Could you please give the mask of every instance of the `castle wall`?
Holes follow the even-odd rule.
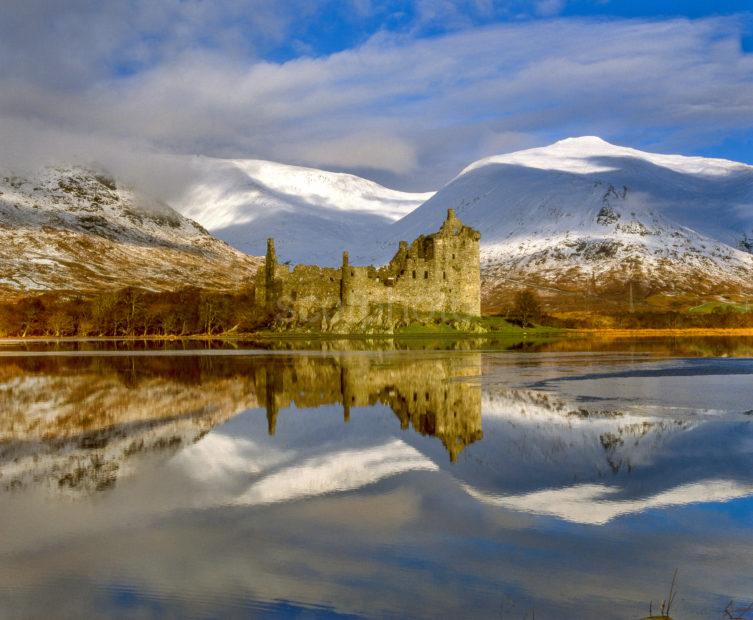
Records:
[[[255,303],[274,312],[294,312],[305,321],[311,313],[322,308],[334,308],[340,304],[341,269],[335,268],[328,268],[306,265],[297,265],[293,269],[285,265],[277,265],[274,271],[274,286],[270,287],[262,267],[257,274],[255,284]]]
[[[346,252],[342,268],[325,268],[300,264],[291,271],[290,267],[277,265],[272,243],[268,249],[267,264],[259,270],[256,280],[256,302],[272,313],[286,313],[304,321],[315,315],[328,316],[341,309],[353,316],[366,313],[374,306],[396,304],[414,311],[429,313],[445,312],[480,316],[480,292],[479,233],[461,223],[450,209],[447,220],[436,234],[418,237],[410,246],[402,241],[396,254],[387,266],[379,268],[350,266]]]

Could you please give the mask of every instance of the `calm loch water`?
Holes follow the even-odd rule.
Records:
[[[731,600],[740,608],[753,600],[753,358],[744,343],[713,341],[631,344],[577,343],[476,350],[473,344],[352,351],[185,350],[137,351],[0,349],[0,617],[215,617],[640,618],[659,606],[677,569],[674,618],[722,618]]]

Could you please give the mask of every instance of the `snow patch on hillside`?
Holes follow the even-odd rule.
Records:
[[[107,175],[78,167],[44,168],[32,177],[26,178],[0,171],[0,244],[4,248],[0,260],[0,286],[12,290],[96,290],[131,285],[158,289],[192,285],[220,288],[237,287],[260,264],[260,260],[248,257],[209,234],[202,226],[182,216],[167,205],[119,184]]]
[[[373,239],[385,234],[388,226],[431,197],[433,193],[407,193],[385,188],[374,182],[349,174],[337,173],[259,160],[225,160],[200,157],[193,160],[192,164],[196,172],[196,180],[174,207],[183,214],[200,222],[212,232],[235,247],[254,255],[264,254],[267,237],[274,237],[278,242],[278,255],[285,261],[338,265],[343,250],[349,249],[354,260],[368,260],[372,257],[364,249]]]
[[[481,167],[493,164],[507,164],[518,165],[545,170],[557,170],[565,172],[583,174],[616,171],[620,168],[598,163],[598,157],[634,158],[649,162],[657,166],[685,174],[717,176],[726,176],[736,172],[753,171],[753,167],[737,162],[721,159],[656,154],[611,144],[596,136],[585,136],[561,140],[552,145],[484,158],[471,164],[462,171],[461,175]]]
[[[427,202],[391,227],[390,235],[377,252],[379,260],[386,260],[395,242],[438,229],[449,207],[456,210],[458,217],[481,232],[481,255],[486,287],[531,282],[552,286],[573,285],[582,290],[585,282],[638,281],[667,290],[695,289],[711,290],[718,286],[751,287],[753,259],[743,240],[753,237],[753,167],[722,160],[651,154],[612,145],[593,137],[564,140],[548,147],[492,157],[473,163]]]

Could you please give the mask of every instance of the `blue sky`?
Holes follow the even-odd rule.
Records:
[[[388,0],[380,2],[369,2],[370,11],[359,15],[343,2],[335,0],[327,3],[314,18],[297,23],[293,35],[294,44],[287,40],[268,53],[269,60],[283,61],[298,57],[304,48],[317,55],[334,53],[361,44],[371,36],[381,31],[410,33],[419,37],[436,36],[464,27],[476,27],[496,23],[560,17],[597,17],[603,19],[646,18],[665,19],[674,17],[695,18],[740,14],[753,11],[753,4],[746,0],[555,0],[539,2],[455,2],[451,3],[464,12],[466,19],[460,23],[452,19],[436,19],[420,25],[421,18],[415,2],[407,0]],[[753,50],[753,33],[747,33],[742,42],[748,51]]]
[[[598,135],[610,141],[648,150],[722,157],[753,163],[753,4],[737,0],[532,0],[69,0],[63,7],[52,0],[6,0],[0,25],[0,138],[4,143],[3,164],[75,157],[121,164],[144,162],[145,154],[170,153],[262,158],[355,172],[393,186],[409,189],[434,189],[469,163],[483,156],[546,144],[573,135]]]

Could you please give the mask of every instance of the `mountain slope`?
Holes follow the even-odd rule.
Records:
[[[364,244],[385,235],[390,224],[409,213],[434,193],[416,194],[392,190],[356,176],[258,160],[226,160],[198,157],[192,163],[196,178],[183,197],[173,205],[179,212],[199,222],[214,234],[239,249],[250,254],[259,255],[265,252],[267,237],[274,237],[277,241],[278,254],[284,261],[336,265],[340,263],[342,251],[348,249],[356,262],[368,262],[373,256],[364,250]]]
[[[588,137],[564,140],[548,147],[488,158],[471,164],[430,200],[391,227],[388,244],[382,246],[379,258],[384,259],[393,243],[438,228],[448,208],[453,208],[464,222],[481,230],[484,290],[487,306],[494,306],[511,289],[527,283],[555,293],[564,292],[580,297],[609,294],[626,300],[629,288],[644,299],[653,293],[714,295],[739,292],[753,288],[753,260],[748,239],[753,237],[753,167],[722,160],[655,155],[612,145],[597,138]]]
[[[192,285],[218,289],[236,287],[253,275],[261,260],[246,256],[213,237],[199,225],[178,214],[170,207],[115,184],[109,177],[81,168],[43,169],[31,179],[0,173],[0,285],[6,295],[29,290],[70,290],[89,291],[135,285],[157,290]]]

